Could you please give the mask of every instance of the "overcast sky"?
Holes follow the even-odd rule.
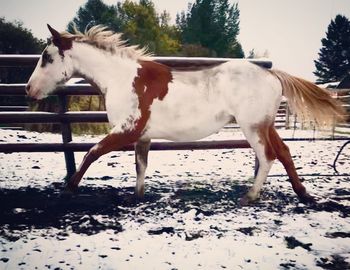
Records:
[[[321,47],[321,38],[325,37],[325,33],[330,22],[338,13],[350,17],[350,0],[238,0],[233,2],[238,2],[240,11],[240,34],[238,38],[242,45],[246,55],[252,48],[261,53],[268,51],[270,59],[273,61],[274,67],[311,80],[315,80],[313,73],[315,60]],[[59,30],[65,30],[67,24],[74,16],[79,7],[87,1],[83,0],[0,0],[0,16],[10,20],[16,19],[23,21],[25,27],[30,28],[35,36],[41,38],[48,38],[46,23],[50,24]],[[160,12],[165,9],[169,11],[174,21],[176,13],[187,9],[188,3],[194,1],[184,0],[153,0],[158,11]],[[115,4],[118,0],[103,0],[108,4]]]

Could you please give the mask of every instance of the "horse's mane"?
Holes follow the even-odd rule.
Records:
[[[148,59],[152,54],[148,53],[146,48],[141,47],[137,46],[132,46],[126,45],[127,41],[122,39],[122,33],[116,33],[108,29],[108,27],[101,25],[96,25],[87,30],[83,33],[79,31],[75,26],[73,32],[75,33],[71,33],[66,31],[61,33],[61,37],[72,38],[77,42],[86,43],[91,45],[102,50],[118,55],[123,58],[129,58],[137,60],[140,59]]]

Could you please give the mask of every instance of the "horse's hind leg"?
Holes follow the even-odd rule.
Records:
[[[302,201],[310,202],[314,201],[313,197],[307,193],[306,189],[300,180],[297,173],[288,147],[282,140],[273,126],[271,126],[269,130],[269,135],[271,143],[275,151],[277,159],[282,163],[290,179],[293,189],[298,196]]]
[[[247,194],[242,198],[241,203],[244,205],[256,200],[259,197],[262,186],[266,179],[275,158],[275,154],[273,149],[270,144],[269,135],[269,126],[272,125],[268,122],[264,122],[256,125],[250,125],[240,124],[243,131],[245,135],[247,140],[255,152],[259,162],[259,166],[256,175],[255,180],[253,185]]]
[[[147,167],[148,159],[148,154],[150,147],[150,140],[146,140],[148,141],[138,141],[135,146],[135,159],[137,176],[137,180],[136,184],[135,191],[136,196],[142,198],[144,195],[144,184],[145,172]]]

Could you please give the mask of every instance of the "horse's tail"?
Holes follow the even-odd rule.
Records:
[[[315,84],[300,78],[288,74],[278,70],[270,70],[271,73],[278,78],[281,83],[283,91],[283,94],[287,99],[292,112],[295,113],[304,120],[313,121],[319,126],[330,126],[337,122],[343,121],[345,117],[345,111],[340,102],[331,96],[329,92],[319,87]]]

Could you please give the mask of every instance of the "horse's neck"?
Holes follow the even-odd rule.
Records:
[[[72,56],[74,61],[76,73],[86,79],[91,84],[100,90],[105,95],[109,91],[116,88],[132,74],[136,72],[138,64],[136,61],[129,59],[124,59],[118,56],[114,56],[109,53],[102,50],[86,44],[81,44],[77,43],[75,47]],[[122,92],[122,89],[118,90]]]

